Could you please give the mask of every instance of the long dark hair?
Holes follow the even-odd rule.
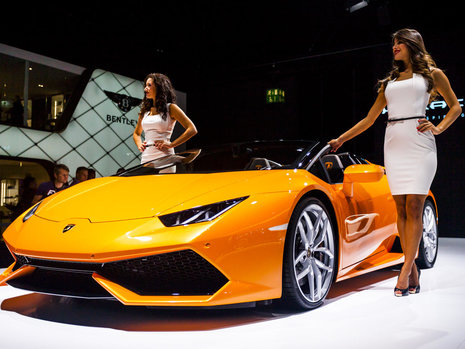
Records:
[[[426,50],[423,39],[419,32],[413,29],[400,29],[392,35],[392,43],[396,42],[405,44],[408,48],[410,61],[413,73],[421,74],[426,80],[428,84],[427,92],[431,93],[431,99],[434,99],[438,95],[434,88],[434,84],[432,76],[432,68],[436,68],[436,64],[429,53]],[[406,69],[404,61],[399,60],[393,60],[392,69],[386,77],[378,82],[378,89],[384,90],[386,87],[388,82],[398,78],[400,73]]]
[[[147,98],[145,93],[141,103],[141,108],[139,116],[143,116],[147,112],[154,106],[156,107],[158,113],[162,116],[163,120],[166,120],[168,113],[168,103],[176,103],[176,96],[172,85],[170,79],[166,75],[159,73],[149,73],[144,80],[144,88],[146,83],[149,78],[152,78],[153,83],[155,86],[156,92],[155,105],[153,105],[153,101],[151,98]]]

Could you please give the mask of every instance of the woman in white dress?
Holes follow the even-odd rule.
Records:
[[[187,116],[180,107],[175,104],[176,96],[171,83],[168,77],[159,73],[151,73],[144,79],[144,97],[142,101],[138,121],[133,134],[134,143],[142,153],[141,164],[167,155],[174,154],[174,148],[182,144],[198,133],[194,124]],[[175,140],[171,142],[171,136],[177,120],[186,130]],[[174,171],[174,167],[160,172],[169,173]],[[144,131],[145,141],[140,137]]]
[[[393,34],[393,68],[386,78],[379,82],[378,96],[367,116],[346,132],[328,143],[335,152],[342,144],[363,132],[373,124],[386,105],[388,110],[388,120],[386,130],[384,148],[385,167],[390,189],[396,204],[397,212],[397,225],[405,258],[394,289],[395,296],[403,296],[420,292],[419,271],[414,262],[422,235],[422,213],[424,202],[435,174],[437,166],[435,137],[447,129],[461,113],[461,107],[452,89],[446,76],[436,65],[426,50],[421,35],[414,29],[402,29]],[[450,107],[448,113],[438,125],[433,124],[425,118],[426,107],[430,99],[439,93]]]

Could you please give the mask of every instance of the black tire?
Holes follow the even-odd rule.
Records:
[[[282,301],[286,307],[302,310],[312,309],[321,305],[328,293],[337,271],[336,237],[332,218],[325,206],[319,199],[311,197],[303,200],[296,206],[287,229],[283,265],[283,280]],[[316,234],[312,234],[312,226],[316,228]]]
[[[437,257],[438,249],[438,234],[437,217],[436,210],[434,204],[430,200],[426,200],[423,210],[423,228],[422,237],[420,242],[418,256],[416,260],[416,264],[422,269],[428,269],[433,267],[435,263]]]

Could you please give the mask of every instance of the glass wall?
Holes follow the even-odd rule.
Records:
[[[5,53],[0,53],[0,123],[5,124],[48,131],[54,131],[56,125],[62,115],[71,94],[79,81],[80,75],[75,73],[56,68],[52,64],[48,65],[9,55]]]
[[[0,157],[0,237],[6,227],[11,223],[11,221],[31,206],[31,201],[38,184],[45,182],[50,180],[50,172],[54,165],[50,162],[41,160],[37,161],[31,160],[17,160],[7,159]]]
[[[1,97],[0,102],[0,122],[16,125],[22,124],[23,120],[23,104],[24,100],[23,96],[24,92],[24,74],[25,64],[24,60],[13,57],[0,53],[0,93]]]

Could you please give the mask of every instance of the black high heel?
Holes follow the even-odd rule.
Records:
[[[401,289],[397,287],[395,287],[394,290],[394,295],[397,297],[401,297],[408,296],[409,294],[409,287],[405,288],[406,289]],[[399,275],[400,277],[400,274]]]
[[[408,296],[410,292],[410,288],[400,289],[396,287],[394,289],[394,295],[397,297],[401,297]]]
[[[408,290],[409,293],[412,294],[416,294],[420,292],[420,287],[419,282],[421,273],[421,269],[416,265],[418,276],[418,284],[417,286],[413,286],[409,285]]]

